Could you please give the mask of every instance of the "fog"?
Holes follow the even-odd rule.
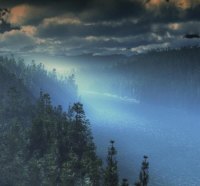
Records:
[[[116,143],[118,154],[118,158],[120,172],[120,176],[128,178],[132,183],[137,179],[141,161],[144,154],[149,156],[150,166],[150,185],[159,186],[179,186],[198,185],[200,180],[198,171],[200,167],[199,160],[200,149],[199,128],[199,120],[198,116],[180,109],[179,110],[170,108],[170,109],[164,107],[149,105],[143,105],[137,102],[132,102],[114,97],[107,96],[104,94],[91,94],[83,92],[81,96],[87,111],[88,118],[90,119],[93,133],[97,147],[98,153],[104,160],[106,157],[106,153],[109,140],[112,139],[116,141]]]
[[[167,66],[161,74],[162,69],[151,64],[148,66],[141,66],[141,73],[138,79],[131,79],[135,76],[129,76],[126,64],[120,66],[125,69],[116,71],[111,68],[106,71],[106,68],[99,71],[95,69],[77,73],[77,81],[79,89],[79,93],[86,110],[87,115],[91,122],[92,131],[97,147],[98,153],[102,159],[106,159],[107,148],[110,140],[115,140],[118,153],[117,157],[119,166],[120,178],[128,178],[131,184],[137,181],[143,155],[148,155],[150,163],[150,186],[187,186],[198,185],[200,181],[199,173],[200,167],[199,159],[200,151],[199,129],[200,119],[198,115],[199,108],[198,101],[195,97],[195,83],[199,83],[193,77],[191,72],[187,73],[187,69],[195,69],[192,63],[185,68],[182,61],[178,62],[183,74],[182,79],[178,79],[180,74],[176,69],[176,65],[177,59],[173,57],[174,62],[171,67]],[[142,98],[134,93],[129,94],[130,89],[122,85],[129,81],[138,81],[139,84],[144,77],[145,81],[145,92],[140,92],[145,95]],[[148,75],[151,79],[152,74],[157,78],[153,81],[148,81]],[[191,78],[189,84],[187,80],[186,73]],[[168,73],[168,68],[172,70],[172,74]],[[174,83],[173,87],[166,87],[170,84]],[[152,73],[148,72],[148,69],[153,69]],[[115,82],[117,86],[112,86]],[[163,86],[168,88],[163,90]],[[122,72],[122,76],[118,75]]]
[[[199,173],[200,167],[199,159],[200,151],[199,125],[200,119],[198,116],[199,106],[199,91],[198,70],[199,68],[198,57],[192,53],[194,63],[190,63],[190,51],[194,49],[189,49],[188,54],[184,51],[180,51],[164,52],[166,58],[162,58],[162,52],[147,56],[137,57],[138,63],[120,63],[128,59],[121,59],[115,63],[115,59],[109,63],[109,57],[103,57],[104,62],[97,61],[93,58],[81,58],[54,59],[48,63],[45,63],[49,69],[54,68],[58,69],[57,73],[65,74],[69,71],[74,72],[78,88],[79,100],[83,103],[87,116],[91,123],[92,131],[97,148],[98,155],[105,161],[107,153],[107,148],[111,139],[115,140],[116,144],[120,178],[128,178],[132,185],[138,178],[143,155],[149,156],[150,166],[150,186],[186,186],[198,185],[200,181]],[[91,59],[85,64],[86,59]],[[171,62],[166,61],[170,57]]]

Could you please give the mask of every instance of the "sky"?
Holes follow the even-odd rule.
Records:
[[[197,37],[190,39],[183,37],[187,34],[191,34],[200,35],[200,0],[57,0],[59,1],[51,0],[0,0],[1,15],[0,18],[0,53],[5,54],[9,53],[25,55],[40,54],[58,56],[65,56],[87,54],[99,55],[122,54],[131,54],[144,52],[152,49],[165,48],[173,48],[196,45],[200,45],[200,39]],[[9,11],[4,11],[5,7]]]

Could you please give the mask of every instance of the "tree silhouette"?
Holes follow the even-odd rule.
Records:
[[[147,161],[148,157],[146,156],[144,156],[144,160],[143,160],[141,169],[139,177],[139,182],[135,183],[135,186],[147,186],[149,181],[149,171],[148,173],[149,167],[149,162]]]
[[[114,146],[114,142],[112,139],[110,142],[110,147],[108,148],[107,165],[105,172],[104,185],[107,186],[117,186],[118,184],[118,170],[116,156],[117,152]]]

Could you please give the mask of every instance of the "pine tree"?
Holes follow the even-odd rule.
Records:
[[[72,166],[77,178],[79,179],[80,184],[82,184],[86,182],[90,182],[92,186],[98,186],[100,181],[101,175],[101,162],[96,155],[96,149],[90,129],[90,124],[85,115],[82,104],[78,102],[74,104],[70,109],[69,107],[68,115],[70,123],[69,135],[70,141],[70,153],[72,154],[76,154],[77,160],[75,163],[77,165],[72,165]]]
[[[37,154],[42,157],[44,154],[48,149],[48,145],[51,144],[52,138],[52,134],[55,130],[54,131],[53,124],[51,119],[53,112],[51,102],[51,100],[49,94],[43,94],[43,92],[40,92],[40,97],[36,106],[36,116],[33,120],[32,125],[30,131],[30,141],[29,148],[30,156],[34,155],[33,154],[33,153]]]
[[[149,181],[149,162],[147,161],[148,157],[146,156],[144,156],[144,160],[143,160],[141,169],[139,177],[139,182],[135,183],[135,186],[147,186]]]
[[[116,156],[117,152],[114,146],[114,142],[112,139],[110,142],[111,146],[108,148],[107,165],[105,172],[104,185],[107,186],[117,186],[118,184],[118,170]]]

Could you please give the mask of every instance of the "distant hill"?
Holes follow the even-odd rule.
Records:
[[[141,103],[149,103],[166,105],[176,107],[195,107],[200,105],[200,60],[200,47],[192,47],[190,48],[166,49],[149,51],[148,53],[135,55],[126,58],[122,61],[102,69],[97,69],[93,68],[93,71],[89,73],[86,69],[81,72],[88,83],[88,89],[115,94],[126,97],[131,97],[139,99]]]

